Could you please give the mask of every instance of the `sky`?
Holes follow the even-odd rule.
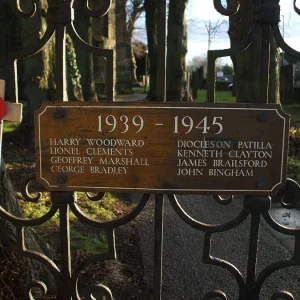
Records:
[[[203,22],[207,22],[210,20],[212,24],[215,24],[220,18],[220,14],[214,9],[213,0],[189,0],[187,10],[188,32],[188,48],[187,61],[191,61],[193,57],[206,55],[208,47],[208,36],[204,26],[203,27]],[[280,0],[281,12],[281,20],[280,27],[282,32],[284,22],[284,30],[285,40],[290,46],[299,51],[300,51],[300,17],[293,11],[293,0]],[[211,45],[211,50],[218,49],[224,49],[230,47],[228,36],[226,32],[228,27],[226,24],[220,28],[219,32]],[[225,63],[230,63],[230,59],[224,59]],[[221,19],[228,20],[226,17],[221,17]],[[294,30],[296,26],[299,30]],[[300,0],[299,3],[300,8]]]
[[[186,13],[188,28],[188,51],[186,59],[187,63],[192,60],[193,57],[198,56],[206,56],[208,48],[208,36],[204,24],[210,20],[213,25],[219,20],[228,20],[228,17],[223,17],[214,9],[213,0],[188,0],[187,15]],[[281,17],[280,28],[283,35],[283,23],[284,25],[284,34],[285,40],[290,46],[299,51],[300,51],[300,17],[293,11],[293,0],[280,0],[281,12]],[[224,24],[219,30],[211,45],[211,50],[218,49],[225,49],[230,47],[229,39],[227,33],[228,25]],[[137,25],[137,30],[135,30],[135,39],[143,41],[147,43],[146,39],[145,24],[145,17],[143,14]],[[227,58],[222,58],[222,63],[232,64],[229,57]],[[300,1],[298,0],[299,6],[300,9]]]

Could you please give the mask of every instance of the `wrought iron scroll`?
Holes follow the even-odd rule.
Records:
[[[239,299],[259,299],[260,292],[265,280],[277,270],[293,266],[300,266],[300,230],[297,228],[290,228],[283,226],[270,216],[271,198],[267,197],[256,197],[246,196],[244,202],[244,209],[237,218],[226,224],[219,226],[213,226],[200,223],[194,220],[185,213],[174,196],[169,196],[170,201],[174,209],[181,218],[191,226],[205,232],[205,240],[203,262],[224,268],[233,274],[238,284],[239,288]],[[255,6],[254,10],[255,16],[253,25],[244,41],[239,44],[233,44],[230,49],[208,51],[207,102],[215,102],[215,83],[216,78],[215,65],[217,58],[236,55],[246,50],[259,38],[261,39],[261,62],[260,79],[261,83],[260,87],[259,100],[260,103],[268,103],[268,97],[270,66],[270,45],[273,37],[279,48],[280,48],[286,53],[299,60],[300,58],[300,52],[290,47],[284,40],[279,28],[280,16],[280,8],[278,0],[263,1],[254,1]],[[210,255],[211,239],[213,234],[217,232],[223,232],[237,226],[245,220],[249,216],[251,216],[250,242],[248,256],[247,273],[244,279],[239,270],[228,262]],[[262,216],[269,226],[278,232],[288,235],[295,237],[294,256],[290,259],[277,262],[270,265],[263,270],[257,275],[256,264],[256,260],[258,252],[258,232],[260,224]],[[288,179],[285,186],[272,199],[280,202],[283,207],[288,208],[300,207],[300,187],[295,181]],[[239,13],[240,6],[238,2],[236,7],[230,11],[223,7],[220,0],[214,0],[214,4],[217,11],[222,14],[228,16]],[[271,298],[272,300],[283,299],[291,300],[296,299],[292,294],[286,291],[276,291]],[[223,299],[227,299],[226,295],[221,291],[213,291],[205,294],[204,299],[212,299],[216,297]],[[300,15],[300,10],[296,4],[296,0],[294,0],[294,8],[296,13]],[[218,203],[222,204],[222,200],[221,196],[213,196]]]
[[[0,217],[9,221],[16,227],[18,252],[22,255],[38,261],[44,265],[51,271],[57,286],[57,292],[56,299],[80,299],[78,288],[79,276],[86,267],[96,262],[116,258],[115,235],[115,229],[134,220],[143,210],[149,199],[150,195],[144,195],[133,211],[125,217],[109,222],[100,222],[90,218],[82,212],[76,202],[76,194],[65,192],[52,192],[51,197],[51,206],[49,211],[43,216],[37,219],[29,220],[15,217],[0,207]],[[194,219],[185,212],[174,195],[168,195],[169,201],[177,215],[186,223],[192,227],[204,233],[204,245],[203,262],[226,269],[237,280],[239,291],[239,299],[252,300],[258,300],[260,292],[267,278],[276,271],[287,267],[300,265],[300,229],[284,227],[274,220],[270,214],[271,199],[267,197],[245,197],[244,206],[239,215],[225,224],[217,225],[202,223]],[[18,102],[17,83],[17,72],[16,63],[18,59],[31,56],[39,52],[55,34],[56,40],[56,52],[58,57],[56,78],[57,82],[57,99],[61,101],[65,100],[65,75],[64,71],[65,61],[65,36],[67,32],[74,42],[79,48],[92,54],[105,57],[107,61],[108,95],[108,101],[113,101],[113,51],[105,49],[100,49],[89,44],[80,38],[73,24],[73,0],[59,0],[49,5],[48,14],[48,26],[44,35],[36,44],[10,54],[9,63],[10,67],[11,99]],[[261,75],[265,84],[260,87],[260,102],[265,102],[268,97],[268,80],[265,76],[269,74],[270,44],[272,35],[279,46],[287,53],[294,57],[300,59],[300,52],[293,49],[286,44],[278,28],[280,14],[278,1],[273,0],[267,5],[262,5],[261,1],[257,1],[256,13],[257,17],[245,40],[229,49],[208,52],[208,102],[215,102],[215,60],[220,57],[236,55],[250,47],[259,36],[258,32],[262,30],[262,58]],[[211,255],[211,241],[214,234],[224,232],[236,227],[244,222],[249,216],[251,220],[250,237],[247,272],[244,277],[241,271],[231,263]],[[70,210],[82,223],[105,230],[107,235],[108,248],[107,253],[89,256],[78,265],[75,270],[71,271],[70,254],[70,225],[69,214]],[[268,225],[278,232],[295,237],[295,243],[294,254],[292,258],[274,263],[264,269],[257,276],[256,261],[258,250],[258,232],[261,222],[263,217]],[[24,228],[38,226],[50,220],[58,211],[60,215],[60,238],[62,253],[62,263],[60,267],[52,260],[44,255],[25,248]],[[156,195],[155,200],[154,284],[154,300],[161,300],[162,276],[163,218],[165,200],[163,195]],[[288,180],[286,186],[278,195],[282,200],[283,205],[290,207],[297,206],[299,202],[299,186],[294,182]],[[81,12],[93,17],[104,15],[108,11],[112,0],[100,0],[101,8],[93,12],[86,1],[86,8]],[[95,299],[93,293],[97,292],[107,300],[114,299],[109,287],[101,285],[89,287],[90,299]],[[214,0],[215,9],[222,14],[228,16],[239,13],[241,3],[237,1],[233,8],[227,9],[222,6],[221,0]],[[27,284],[26,289],[27,299],[34,299],[32,292],[33,288],[38,288],[44,296],[47,292],[47,287],[45,283],[38,281]],[[30,12],[24,12],[20,6],[19,0],[13,0],[12,5],[17,15],[23,18],[31,17],[38,8],[35,0]],[[202,299],[207,300],[216,298],[227,299],[226,294],[220,290],[207,292]],[[286,291],[277,291],[272,296],[272,300],[282,299],[295,300],[293,295]],[[34,176],[28,179],[23,193],[28,201],[39,201],[38,197],[29,196],[28,187],[29,181],[34,180]],[[221,204],[229,204],[233,198],[224,199],[218,195],[214,195],[215,200]],[[100,201],[103,194],[94,195],[87,195],[91,201]],[[300,14],[295,0],[294,4],[296,13]],[[272,11],[270,15],[262,13],[266,11]]]
[[[36,54],[41,51],[50,40],[55,32],[56,38],[56,52],[57,64],[55,77],[57,89],[56,94],[56,99],[60,101],[65,101],[66,99],[65,93],[66,89],[65,83],[66,79],[65,68],[65,33],[67,32],[73,40],[74,43],[78,45],[78,48],[82,50],[97,56],[101,56],[106,59],[107,87],[107,101],[113,101],[113,50],[103,49],[92,46],[80,38],[75,29],[73,24],[74,18],[74,7],[73,9],[74,0],[70,0],[64,1],[60,0],[58,1],[50,2],[47,12],[47,28],[43,36],[36,44],[27,46],[27,47],[19,51],[9,53],[9,62],[10,92],[11,101],[18,102],[18,97],[17,80],[18,76],[17,71],[17,59],[29,57]],[[86,7],[82,12],[88,16],[93,17],[100,17],[106,14],[110,8],[112,0],[100,0],[100,8],[94,11],[89,8],[87,0],[86,3]],[[11,7],[20,17],[25,18],[34,16],[37,8],[36,0],[33,1],[33,7],[31,11],[25,12],[21,9],[19,0],[11,1]]]
[[[79,275],[83,268],[89,264],[107,259],[111,259],[115,258],[115,251],[114,232],[115,228],[132,220],[143,208],[147,202],[148,196],[144,197],[134,211],[125,218],[109,224],[102,224],[87,218],[74,203],[76,200],[76,195],[72,193],[51,193],[51,209],[43,216],[39,218],[31,220],[16,217],[7,212],[3,207],[0,207],[0,217],[9,221],[16,227],[16,232],[17,250],[23,256],[38,261],[48,268],[52,274],[57,287],[56,299],[80,299],[77,288],[77,283]],[[59,1],[49,1],[49,6],[47,12],[47,27],[44,34],[35,44],[27,46],[19,51],[9,53],[10,96],[12,101],[18,102],[18,89],[17,84],[18,80],[17,67],[17,63],[18,59],[29,57],[36,54],[41,51],[54,35],[56,40],[56,72],[55,77],[57,90],[56,91],[56,97],[58,101],[65,101],[66,81],[65,64],[65,36],[67,32],[78,47],[82,50],[97,56],[101,56],[106,59],[107,97],[107,101],[113,101],[113,50],[103,49],[90,45],[79,37],[73,25],[74,17],[73,0]],[[93,226],[99,228],[106,228],[108,243],[108,252],[102,255],[96,255],[88,258],[71,273],[70,252],[70,224],[69,213],[70,207],[76,216],[84,223],[89,223]],[[60,215],[60,246],[62,254],[61,265],[60,267],[53,261],[45,255],[26,248],[25,243],[24,228],[38,226],[50,220],[58,211]],[[81,12],[88,16],[97,18],[106,14],[109,10],[111,6],[112,0],[100,0],[100,8],[96,10],[92,10],[88,5],[88,1],[86,1],[86,8]],[[33,0],[31,11],[23,11],[19,0],[11,1],[12,9],[18,17],[25,18],[33,17],[39,8],[36,0]],[[33,289],[38,289],[44,297],[47,292],[47,287],[45,283],[38,281],[27,283],[25,290],[27,299],[35,299],[32,293]],[[29,195],[29,183],[35,180],[35,174],[31,174],[25,184],[22,193],[26,201],[37,202],[40,197],[40,193],[36,196]],[[90,287],[91,299],[95,299],[93,295],[94,292],[101,292],[102,296],[108,299],[113,299],[110,289],[102,285],[96,287]],[[94,196],[87,194],[88,198],[92,201],[97,201],[103,198],[102,192]]]
[[[271,199],[268,197],[258,197],[246,196],[244,202],[244,207],[237,217],[227,223],[219,225],[215,225],[202,223],[194,219],[187,214],[181,206],[177,199],[174,195],[169,195],[169,200],[174,210],[181,219],[190,226],[205,233],[204,240],[203,262],[223,268],[230,272],[237,282],[239,289],[239,299],[254,300],[259,298],[260,292],[266,279],[273,274],[277,270],[293,266],[300,266],[300,230],[295,228],[291,229],[283,226],[273,219],[269,212],[271,205]],[[250,215],[251,220],[250,239],[249,245],[247,269],[245,278],[239,269],[232,264],[221,258],[211,256],[211,242],[213,234],[227,231],[243,223]],[[295,237],[295,251],[292,259],[276,262],[268,266],[257,275],[256,265],[256,261],[258,253],[258,232],[261,220],[260,219],[261,215],[271,228],[281,233]],[[226,295],[223,291],[218,290],[212,291],[205,294],[203,299],[213,299],[216,297],[223,299],[227,299]],[[278,291],[273,294],[272,299],[296,299],[292,294],[286,291]]]
[[[55,280],[57,288],[57,292],[56,299],[80,299],[77,288],[79,275],[87,266],[96,262],[112,259],[116,259],[115,239],[114,230],[119,227],[130,222],[139,215],[147,203],[150,195],[144,195],[140,202],[132,212],[120,219],[109,222],[101,222],[91,219],[83,213],[76,204],[76,194],[69,193],[53,192],[51,200],[52,204],[49,211],[43,216],[39,218],[30,220],[16,217],[8,213],[0,205],[0,217],[10,221],[16,228],[17,251],[25,257],[36,260],[46,266],[51,272]],[[108,248],[107,252],[103,254],[89,256],[78,265],[71,274],[70,256],[69,210],[71,210],[82,223],[101,229],[105,230],[107,234]],[[43,254],[27,249],[25,245],[24,227],[33,227],[43,224],[52,218],[58,211],[60,215],[60,231],[62,258],[61,260],[62,264],[60,269],[55,262]],[[31,292],[33,288],[39,288],[44,295],[47,290],[46,284],[41,282],[29,282],[26,287],[26,291],[28,299],[34,299]],[[89,287],[90,292],[101,292],[103,297],[107,297],[112,300],[112,294],[109,288],[103,285]]]
[[[221,0],[214,0],[214,6],[217,11],[221,14],[225,16],[231,16],[237,13],[238,13],[240,6],[240,1],[238,0],[236,0],[236,2],[232,8],[225,8],[221,2]]]

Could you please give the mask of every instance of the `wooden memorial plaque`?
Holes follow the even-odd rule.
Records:
[[[66,103],[52,102],[43,104],[35,114],[36,154],[37,162],[37,178],[49,191],[113,191],[159,193],[231,194],[270,195],[275,193],[286,180],[286,174],[289,122],[289,116],[283,112],[280,105],[176,103],[88,103],[74,102]]]

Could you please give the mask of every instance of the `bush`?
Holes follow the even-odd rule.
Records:
[[[289,156],[292,157],[300,157],[300,129],[292,127],[289,132]]]

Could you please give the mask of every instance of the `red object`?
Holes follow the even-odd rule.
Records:
[[[0,121],[2,121],[2,120],[6,114],[7,113],[6,106],[4,101],[0,96]]]

